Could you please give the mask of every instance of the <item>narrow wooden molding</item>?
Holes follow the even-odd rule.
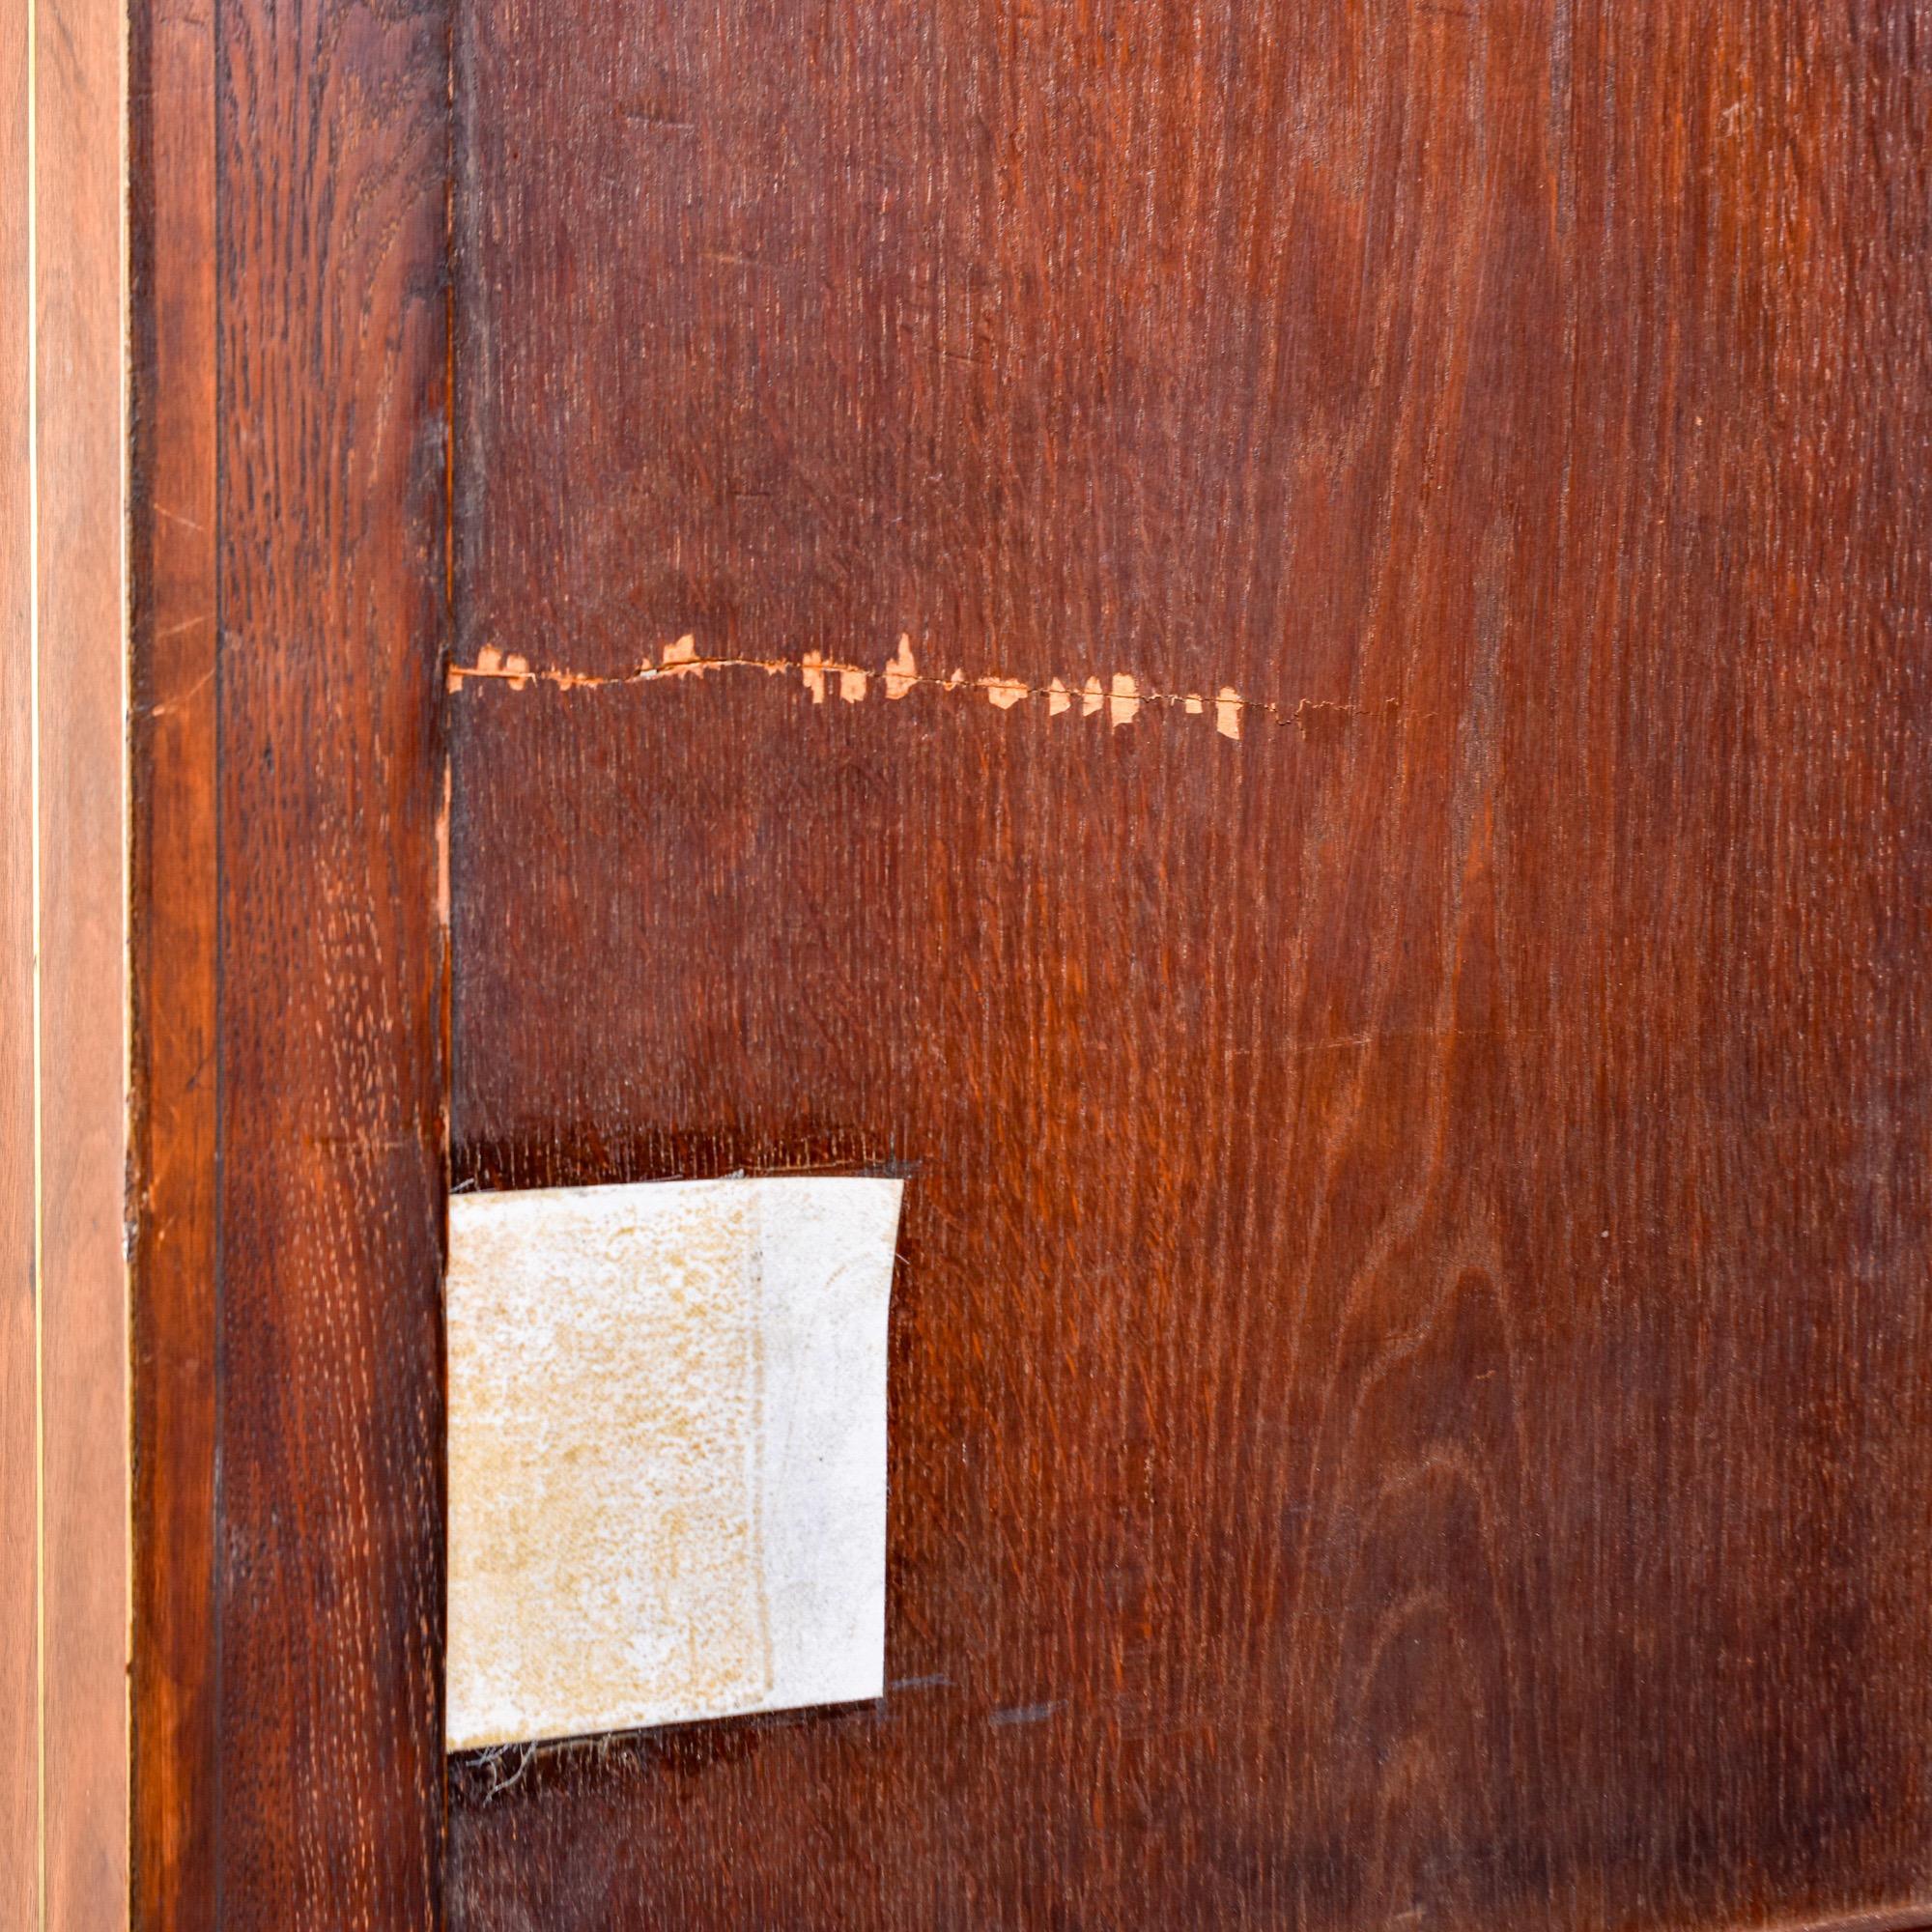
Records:
[[[33,975],[33,710],[28,191],[28,24],[24,8],[9,10],[0,27],[0,625],[4,625],[4,666],[0,666],[0,1922],[27,1927],[38,1920],[40,1888],[38,1357],[34,1302],[35,1167]]]
[[[6,821],[0,836],[0,1127],[8,1151],[0,1208],[0,1566],[7,1664],[0,1686],[0,1744],[10,1768],[0,1824],[0,1910],[8,1923],[69,1932],[127,1918],[128,1467],[125,1177],[127,1138],[125,453],[126,449],[125,31],[114,0],[22,0],[0,32],[0,611],[8,658],[0,696],[0,768]]]
[[[129,11],[130,359],[134,396],[129,523],[132,696],[131,972],[135,1207],[133,1332],[134,1530],[131,1861],[133,1924],[194,1932],[214,1926],[213,1830],[216,1773],[213,1704],[215,1000],[216,532],[214,10],[140,0]]]

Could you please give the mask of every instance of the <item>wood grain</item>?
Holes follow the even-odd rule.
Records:
[[[136,377],[143,502],[135,532],[140,608],[142,1138],[137,1425],[143,1432],[137,1786],[139,1922],[166,1927],[386,1928],[439,1923],[443,1804],[440,1744],[441,1411],[439,1301],[443,1187],[443,944],[438,905],[438,818],[443,796],[440,680],[445,609],[447,29],[430,0],[225,0],[213,14],[156,2],[134,39],[142,81]]]
[[[477,677],[455,693],[453,1151],[458,1181],[518,1186],[823,1165],[909,1175],[894,1334],[888,1694],[880,1706],[709,1727],[461,1770],[452,1793],[450,1918],[460,1927],[1196,1925],[1497,1932],[1904,1922],[1932,1890],[1926,1107],[1927,167],[1918,12],[1738,0],[1671,14],[1609,8],[1025,8],[1005,0],[638,11],[569,1],[458,9],[457,648],[614,680],[688,634],[701,655],[866,667],[863,699],[755,669],[570,686]],[[1121,676],[1162,695],[1236,691],[1260,707],[1236,740],[1180,704],[1112,718],[971,687]],[[882,687],[902,635],[923,672],[969,686]]]
[[[39,1268],[41,1379],[43,1925],[85,1932],[125,1919],[128,1894],[128,1284],[124,1236],[127,1143],[126,624],[124,588],[126,278],[122,222],[125,14],[115,0],[38,0],[33,66],[36,348],[35,455],[38,706]]]
[[[401,1927],[435,1922],[441,1865],[441,1418],[439,1283],[442,1197],[442,944],[437,906],[437,822],[441,795],[438,680],[444,606],[446,34],[439,5],[229,0],[216,20],[218,654],[218,1239],[215,1328],[216,1922],[298,1928]]]
[[[31,403],[27,22],[23,11],[0,29],[0,1146],[7,1153],[0,1171],[0,1921],[22,1927],[36,1922],[40,1895],[38,1520],[37,1334],[35,1315],[34,891],[34,761],[30,420]]]
[[[211,1932],[215,1923],[214,1434],[216,1079],[216,327],[214,51],[211,8],[158,1],[129,9],[129,207],[135,411],[132,426],[130,763],[134,791],[130,859],[134,1197],[133,1401],[134,1480],[132,1924],[177,1932]]]

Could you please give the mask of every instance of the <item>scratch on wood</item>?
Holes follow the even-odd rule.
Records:
[[[1050,1719],[1062,1709],[1062,1701],[1056,1700],[1033,1705],[998,1709],[989,1714],[988,1723],[996,1727],[1008,1727],[1035,1724]]]
[[[893,702],[919,689],[980,692],[996,709],[1007,711],[1035,698],[1045,698],[1049,717],[1069,711],[1078,696],[1083,718],[1105,712],[1113,729],[1131,724],[1146,705],[1163,706],[1189,716],[1212,716],[1218,734],[1238,741],[1247,719],[1302,726],[1311,713],[1357,717],[1365,708],[1334,700],[1304,697],[1292,706],[1247,697],[1226,685],[1211,693],[1147,691],[1130,672],[1114,672],[1106,683],[1091,674],[1077,690],[1057,675],[1043,688],[999,672],[971,677],[957,667],[944,677],[919,671],[909,637],[901,635],[895,654],[878,671],[810,650],[797,657],[704,657],[698,653],[695,635],[687,633],[666,646],[657,662],[646,659],[631,671],[604,674],[532,666],[526,656],[485,645],[473,665],[450,667],[447,687],[454,693],[476,679],[499,682],[520,691],[540,683],[566,690],[642,684],[724,672],[757,671],[773,677],[794,675],[814,705],[823,705],[832,690],[844,703],[864,703],[876,681]],[[1398,708],[1392,698],[1379,708],[1391,714]]]

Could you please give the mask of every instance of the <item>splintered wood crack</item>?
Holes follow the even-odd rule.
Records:
[[[1105,683],[1094,674],[1076,686],[1056,676],[1044,687],[998,673],[970,677],[959,668],[943,676],[919,670],[908,636],[900,636],[896,654],[878,671],[809,651],[796,658],[705,657],[698,654],[695,634],[687,634],[665,647],[659,662],[647,660],[626,672],[600,674],[531,666],[526,657],[491,646],[480,648],[474,665],[449,667],[448,687],[453,693],[471,680],[497,680],[518,690],[544,683],[565,690],[630,685],[704,676],[715,672],[749,671],[797,678],[813,704],[824,704],[830,696],[848,703],[864,702],[877,685],[888,700],[899,700],[916,689],[977,693],[1001,711],[1043,697],[1050,717],[1077,708],[1085,718],[1102,714],[1116,728],[1132,724],[1144,706],[1161,706],[1190,716],[1210,717],[1219,735],[1239,740],[1245,721],[1298,725],[1321,714],[1357,716],[1361,708],[1333,700],[1303,698],[1292,706],[1247,697],[1228,685],[1209,693],[1161,692],[1142,688],[1130,673],[1114,672]]]

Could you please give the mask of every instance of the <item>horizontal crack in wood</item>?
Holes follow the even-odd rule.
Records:
[[[900,637],[898,654],[879,670],[809,651],[796,658],[703,657],[696,653],[695,637],[688,634],[667,647],[658,663],[645,660],[632,670],[612,673],[591,673],[530,665],[525,657],[486,645],[473,665],[449,667],[447,687],[454,692],[471,680],[497,681],[519,690],[542,683],[563,690],[610,688],[703,676],[713,672],[758,671],[770,676],[794,675],[814,703],[825,703],[829,695],[853,703],[866,700],[876,683],[890,700],[902,698],[915,689],[979,693],[999,710],[1045,697],[1051,716],[1078,707],[1083,716],[1105,714],[1115,727],[1130,724],[1144,705],[1157,705],[1213,719],[1218,733],[1237,740],[1247,719],[1304,726],[1312,716],[1360,717],[1368,709],[1337,700],[1304,697],[1292,706],[1247,697],[1229,687],[1199,693],[1144,690],[1130,674],[1115,672],[1104,686],[1096,674],[1074,686],[1056,677],[1045,687],[997,673],[970,677],[959,668],[943,677],[917,669],[908,637]],[[1391,698],[1380,709],[1393,715],[1397,702]]]

